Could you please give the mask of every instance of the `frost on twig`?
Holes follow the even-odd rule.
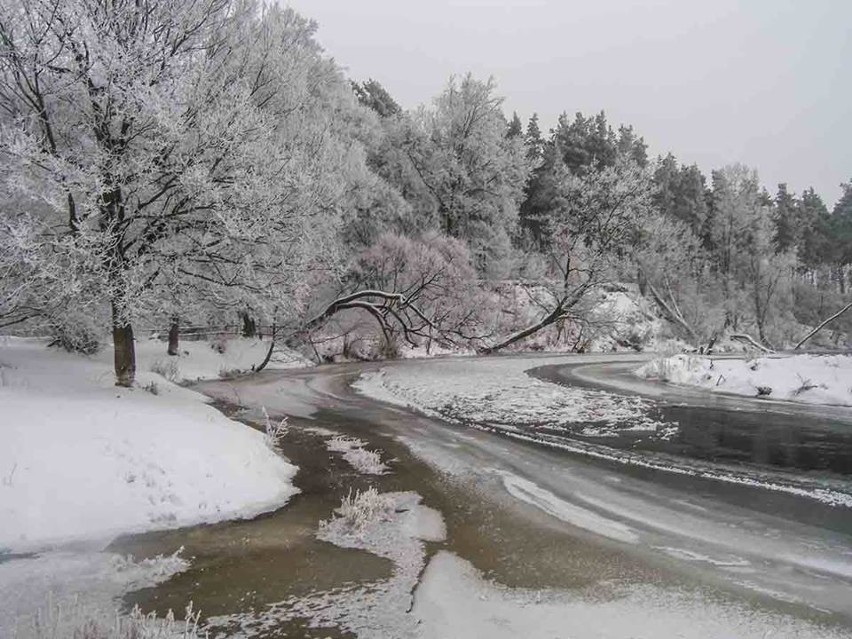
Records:
[[[265,441],[268,447],[275,452],[280,454],[282,452],[280,446],[280,440],[288,434],[289,430],[288,419],[286,416],[276,423],[272,421],[265,407],[262,405],[261,409],[263,413],[265,422]]]

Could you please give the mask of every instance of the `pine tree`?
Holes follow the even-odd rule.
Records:
[[[525,142],[527,149],[527,155],[529,159],[536,161],[540,161],[544,153],[545,142],[542,136],[538,122],[538,117],[537,113],[533,113],[528,123],[525,135]]]
[[[774,201],[773,217],[774,227],[773,241],[777,252],[787,251],[799,243],[801,232],[799,216],[799,204],[794,194],[788,192],[786,183],[780,183],[778,187],[778,191]]]
[[[388,117],[399,115],[402,111],[402,109],[385,88],[377,81],[371,78],[366,81],[361,83],[351,82],[352,89],[361,104],[373,110],[381,117]]]
[[[521,121],[517,113],[513,111],[513,116],[509,123],[507,127],[506,136],[508,138],[513,138],[521,136],[523,133],[523,129]]]

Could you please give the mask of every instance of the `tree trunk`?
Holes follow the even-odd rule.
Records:
[[[167,353],[171,356],[177,356],[179,353],[179,318],[175,315],[171,321],[168,336],[168,346]]]
[[[242,320],[242,337],[247,338],[254,338],[257,334],[257,325],[255,320],[246,312],[240,312],[240,316]]]
[[[647,291],[651,293],[652,298],[664,315],[666,320],[682,328],[693,343],[698,343],[698,337],[692,328],[678,311],[670,306],[662,297],[650,281],[645,277],[643,277],[645,283],[644,286]]]
[[[276,343],[276,325],[274,320],[273,320],[270,339],[270,344],[264,359],[259,365],[251,367],[254,372],[260,372],[267,366],[271,359]]]
[[[508,346],[534,334],[561,319],[564,311],[560,305],[559,307],[538,322],[511,335],[502,341],[495,345],[482,349],[482,353],[487,354],[491,354],[503,349]]]
[[[117,386],[132,387],[135,381],[136,366],[135,347],[132,327],[129,321],[122,319],[115,302],[112,306],[113,324],[114,364]]]

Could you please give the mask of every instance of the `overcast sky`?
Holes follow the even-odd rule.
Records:
[[[289,0],[288,4],[319,23],[318,40],[354,79],[376,78],[405,109],[427,102],[440,92],[449,76],[469,71],[484,79],[493,74],[504,97],[507,116],[515,109],[524,121],[536,111],[546,132],[562,111],[592,113],[604,109],[613,125],[628,123],[644,136],[653,154],[671,151],[684,163],[697,163],[704,171],[738,161],[757,168],[764,184],[771,192],[783,180],[796,192],[813,185],[831,207],[840,194],[839,183],[852,179],[852,0],[523,0],[419,0]]]

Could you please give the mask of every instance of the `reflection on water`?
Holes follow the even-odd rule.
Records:
[[[678,434],[658,450],[714,461],[740,461],[792,470],[811,471],[825,471],[845,475],[852,475],[852,430],[848,426],[827,424],[817,420],[809,420],[801,416],[750,412],[735,412],[703,408],[672,406],[660,408],[663,419],[679,423]]]
[[[652,417],[661,421],[679,425],[671,437],[661,438],[651,433],[638,431],[619,431],[616,436],[603,437],[583,436],[582,432],[593,433],[595,428],[584,429],[585,424],[571,428],[571,437],[620,449],[655,451],[704,461],[724,463],[741,463],[790,471],[819,471],[848,476],[852,475],[852,425],[833,422],[829,418],[761,410],[734,410],[704,406],[690,406],[660,401]],[[598,386],[573,377],[567,382],[566,366],[548,366],[528,371],[532,376],[554,383],[598,390]],[[614,377],[625,376],[624,371],[615,371]]]

